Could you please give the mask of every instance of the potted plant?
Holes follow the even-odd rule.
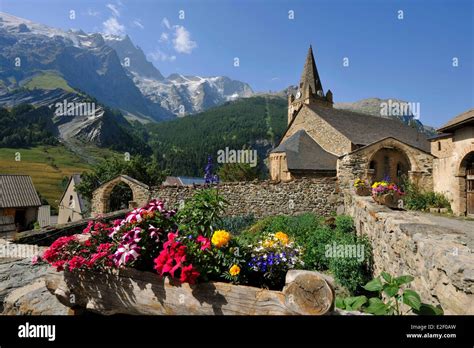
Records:
[[[356,194],[360,196],[369,196],[371,193],[371,191],[369,186],[367,182],[359,178],[358,177],[355,181],[353,186],[355,187]]]
[[[374,200],[379,204],[384,205],[388,207],[393,209],[395,208],[399,208],[399,202],[400,198],[403,194],[400,188],[394,183],[390,183],[384,180],[383,181],[375,182],[372,186],[372,196]]]

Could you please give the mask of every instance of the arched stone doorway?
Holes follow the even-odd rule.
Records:
[[[150,190],[149,186],[126,175],[121,175],[103,184],[93,192],[92,203],[92,216],[109,212],[111,212],[110,197],[113,192],[115,187],[120,186],[124,187],[124,185],[128,186],[132,193],[132,200],[128,201],[128,208],[132,209],[146,204],[150,198]]]
[[[392,147],[383,147],[375,152],[371,157],[369,161],[369,174],[372,182],[386,180],[400,184],[408,178],[411,167],[410,161],[406,154],[400,149]]]
[[[461,161],[460,164],[458,176],[459,182],[459,199],[461,214],[465,211],[465,214],[474,216],[474,150],[465,155]]]

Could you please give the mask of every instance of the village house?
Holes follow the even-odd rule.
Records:
[[[288,126],[280,143],[269,155],[270,178],[275,181],[288,181],[303,177],[337,176],[340,184],[344,185],[358,177],[372,181],[377,181],[389,177],[391,181],[399,183],[405,178],[415,181],[424,188],[432,190],[432,164],[433,156],[429,153],[430,145],[425,135],[414,128],[394,119],[374,116],[333,108],[333,94],[329,89],[325,94],[316,66],[312,49],[310,46],[296,95],[290,94],[288,98]]]
[[[26,175],[14,175],[0,174],[0,234],[5,233],[22,231],[26,229],[33,228],[33,223],[37,221],[38,217],[38,211],[41,204],[40,198],[33,184],[31,177]]]
[[[59,206],[58,220],[57,223],[60,224],[77,221],[86,218],[87,209],[88,203],[76,190],[76,186],[81,182],[80,174],[73,174],[71,177],[60,201]]]
[[[438,130],[438,135],[430,139],[431,143],[431,153],[436,156],[434,161],[433,172],[434,190],[445,195],[451,202],[451,207],[455,215],[474,215],[474,108],[453,118]]]

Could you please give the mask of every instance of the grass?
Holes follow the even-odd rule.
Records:
[[[63,193],[63,189],[61,183],[64,177],[76,173],[81,173],[91,167],[82,159],[61,145],[62,146],[42,146],[26,149],[0,148],[0,174],[19,174],[30,175],[36,188],[52,207],[57,208],[60,199]],[[15,160],[15,153],[19,153],[21,157],[20,161]]]
[[[57,73],[48,71],[35,76],[26,83],[23,87],[30,89],[54,89],[59,88],[64,90],[68,92],[74,92],[74,89],[68,85],[68,83]]]

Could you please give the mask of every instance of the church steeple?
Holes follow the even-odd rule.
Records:
[[[302,74],[299,87],[303,94],[312,95],[317,95],[320,97],[324,97],[324,94],[322,85],[315,62],[313,53],[312,46],[310,45]]]
[[[326,107],[333,107],[333,94],[329,89],[325,95],[316,65],[313,53],[312,46],[310,45],[301,78],[296,95],[290,93],[288,96],[288,124],[290,124],[303,105],[314,105],[314,104]]]

